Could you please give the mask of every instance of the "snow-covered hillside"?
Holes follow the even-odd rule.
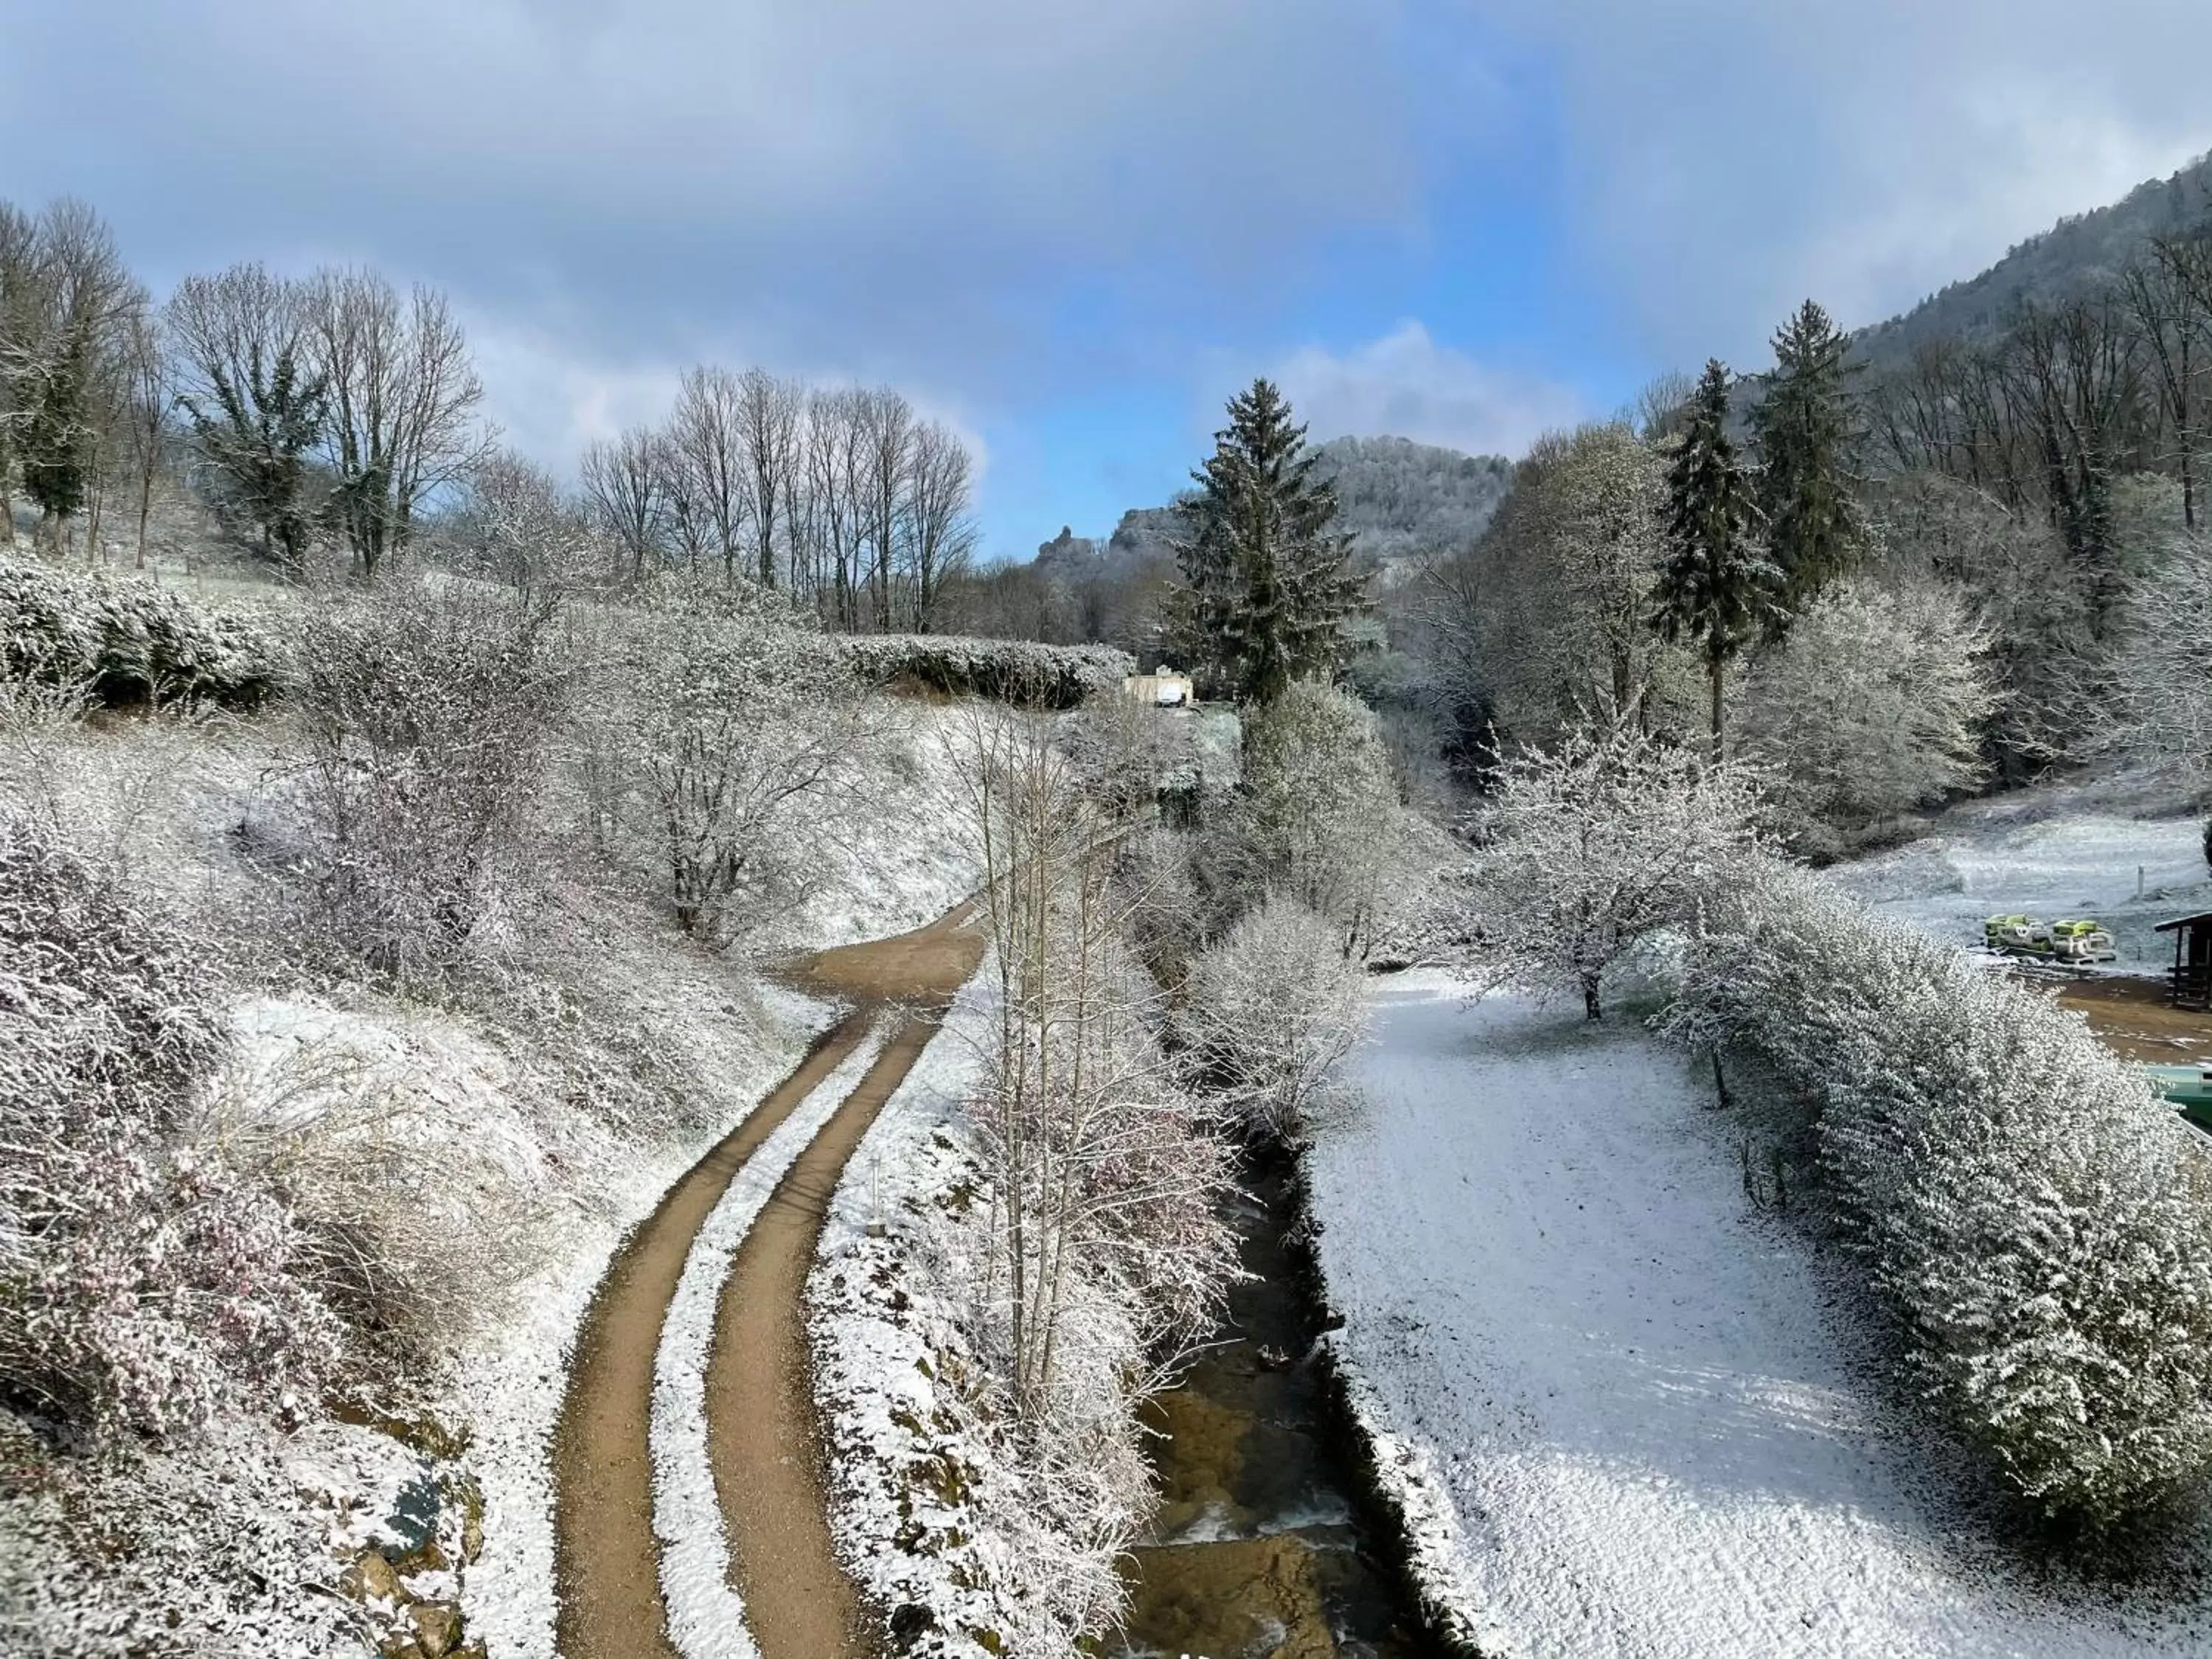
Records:
[[[1423,1578],[1484,1652],[1587,1659],[1709,1659],[1709,1656],[2127,1655],[2203,1652],[2212,1642],[2212,1615],[2029,1581],[1960,1509],[1965,1480],[1954,1455],[1912,1428],[1885,1398],[1868,1342],[1843,1316],[1821,1267],[1798,1234],[1747,1205],[1736,1148],[1703,1075],[1633,1027],[1589,1030],[1570,1013],[1505,996],[1472,1005],[1448,978],[1411,974],[1379,994],[1375,1032],[1357,1064],[1366,1106],[1318,1133],[1310,1160],[1323,1269],[1346,1325],[1332,1340],[1417,1534]]]

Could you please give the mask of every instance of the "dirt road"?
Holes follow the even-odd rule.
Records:
[[[854,1594],[832,1554],[820,1487],[821,1457],[807,1367],[802,1295],[829,1197],[854,1148],[924,1047],[936,1019],[979,961],[983,943],[963,907],[927,927],[891,939],[825,952],[801,963],[792,975],[805,988],[858,1003],[736,1129],[679,1180],[611,1263],[581,1328],[554,1449],[557,1643],[565,1659],[671,1659],[653,1529],[650,1426],[656,1349],[694,1238],[732,1179],[762,1143],[854,1048],[886,1009],[903,1010],[895,1036],[781,1182],[738,1253],[723,1291],[706,1382],[709,1455],[751,1632],[765,1659],[856,1659],[866,1651],[856,1632]]]

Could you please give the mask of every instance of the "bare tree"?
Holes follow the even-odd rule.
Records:
[[[1212,1205],[1229,1182],[1220,1138],[1176,1084],[1152,1034],[1160,993],[1133,960],[1123,930],[1132,898],[1116,881],[1116,843],[1128,823],[1109,799],[1091,793],[1041,718],[1023,712],[980,708],[955,746],[955,762],[969,795],[985,868],[984,906],[994,951],[999,1013],[983,1094],[974,1106],[996,1208],[985,1301],[1003,1313],[1010,1385],[1018,1411],[1033,1423],[1054,1410],[1061,1343],[1076,1340],[1063,1320],[1077,1283],[1102,1274],[1146,1289],[1146,1352],[1170,1365],[1218,1305],[1228,1239]]]
[[[800,424],[805,394],[799,384],[778,379],[757,368],[747,369],[738,380],[736,413],[738,431],[748,470],[746,484],[757,577],[763,587],[776,586],[778,532],[787,534],[798,483]]]
[[[944,586],[967,569],[977,538],[970,515],[973,461],[956,432],[934,420],[916,427],[909,446],[905,495],[911,563],[913,624],[916,631],[927,633],[933,629]]]
[[[902,532],[904,526],[903,499],[915,428],[913,408],[902,396],[887,387],[856,392],[853,407],[859,435],[855,493],[867,555],[866,576],[873,627],[887,632],[893,627],[894,586]]]
[[[677,494],[678,532],[690,561],[719,561],[726,582],[733,582],[739,572],[739,559],[749,555],[746,536],[751,459],[741,423],[742,392],[738,378],[724,368],[701,365],[686,372],[667,432],[667,449],[681,487]]]
[[[373,584],[386,558],[404,552],[421,505],[464,474],[490,447],[491,440],[475,420],[483,393],[459,324],[443,295],[418,283],[404,300],[388,281],[373,271],[324,270],[308,285],[305,303],[317,369],[330,388],[330,459],[337,477],[336,515],[362,581]]]
[[[2121,274],[2122,293],[2144,346],[2172,441],[2171,456],[2182,487],[2185,529],[2197,528],[2195,453],[2198,440],[2197,420],[2206,370],[2212,363],[2212,246],[2201,238],[2154,238],[2146,257],[2130,264]]]
[[[100,473],[117,422],[123,361],[134,316],[144,308],[144,293],[129,275],[108,227],[83,203],[64,198],[46,208],[23,240],[20,216],[0,235],[7,292],[0,295],[0,377],[7,386],[1,404],[21,484],[41,512],[42,530],[54,548],[62,548],[70,520],[88,510],[95,516],[88,539],[96,545]]]
[[[641,580],[661,556],[668,513],[669,470],[663,438],[647,429],[631,427],[612,441],[595,441],[584,451],[580,471],[581,486],[589,511],[602,532],[611,538],[620,552],[629,580]]]

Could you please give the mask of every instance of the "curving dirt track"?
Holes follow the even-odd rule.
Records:
[[[558,1651],[568,1659],[676,1659],[667,1637],[654,1534],[649,1437],[655,1352],[693,1239],[738,1169],[855,1046],[886,1006],[908,1011],[895,1036],[778,1187],[735,1258],[720,1303],[707,1384],[710,1455],[749,1622],[765,1659],[824,1659],[861,1655],[853,1590],[834,1559],[821,1497],[819,1442],[807,1370],[802,1291],[830,1195],[854,1147],[921,1051],[938,1017],[979,961],[983,944],[965,904],[927,927],[891,939],[823,952],[800,963],[791,976],[805,988],[859,1003],[737,1128],[680,1179],[611,1262],[580,1328],[553,1451]]]

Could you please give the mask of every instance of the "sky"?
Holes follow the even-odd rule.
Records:
[[[1618,410],[1656,374],[1719,357],[1756,370],[1775,323],[1808,295],[1853,326],[1893,313],[2065,215],[2100,205],[2211,149],[2212,6],[2197,0],[0,0],[0,196],[27,207],[72,194],[96,206],[157,295],[185,274],[256,258],[282,270],[358,263],[446,290],[464,318],[506,441],[562,473],[586,441],[662,416],[684,366],[710,361],[828,381],[888,382],[967,435],[981,461],[978,511],[987,554],[1024,557],[1062,526],[1103,535],[1127,507],[1164,501],[1204,453],[1226,397],[1261,373],[1279,380],[1315,437],[1392,433],[1474,453],[1516,453],[1543,430]]]

